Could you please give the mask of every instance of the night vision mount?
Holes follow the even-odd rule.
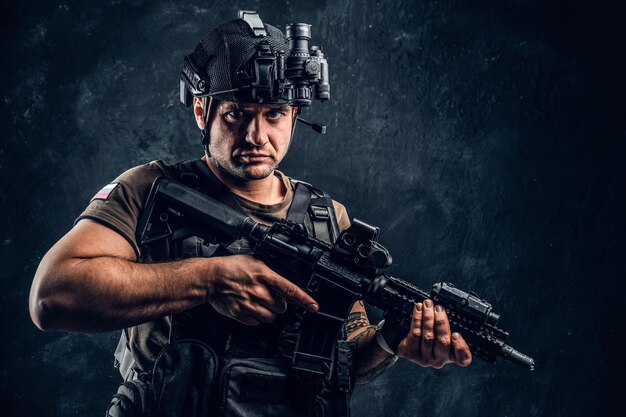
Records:
[[[296,23],[286,25],[285,50],[274,50],[268,41],[255,42],[255,47],[252,53],[236,71],[234,75],[241,85],[240,87],[211,92],[211,80],[206,67],[210,57],[203,62],[197,62],[193,53],[185,57],[180,79],[180,100],[187,108],[191,105],[194,97],[210,97],[233,93],[237,97],[246,97],[245,102],[287,104],[300,108],[311,106],[313,98],[324,102],[330,98],[328,64],[320,46],[309,46],[311,35],[311,25],[304,23]],[[269,36],[265,26],[256,12],[239,10],[238,17],[250,27],[252,37],[261,38]],[[326,126],[315,124],[298,117],[300,121],[310,126],[316,131],[323,134],[326,132]]]

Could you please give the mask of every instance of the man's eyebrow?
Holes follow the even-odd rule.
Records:
[[[282,104],[272,108],[274,109],[272,110],[278,110],[282,112],[288,112],[291,108],[292,107],[288,104]]]
[[[220,109],[225,110],[238,110],[242,108],[238,103],[234,102],[222,102],[220,105]]]

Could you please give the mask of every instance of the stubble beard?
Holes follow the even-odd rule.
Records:
[[[266,178],[272,174],[278,165],[273,162],[265,164],[261,167],[257,166],[246,166],[248,165],[227,159],[225,161],[221,158],[216,158],[215,155],[211,155],[216,167],[222,172],[236,182],[244,182],[254,180],[258,180]],[[262,165],[260,164],[252,164],[255,165]]]

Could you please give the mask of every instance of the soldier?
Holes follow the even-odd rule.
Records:
[[[411,330],[393,352],[378,327],[369,323],[363,304],[356,301],[338,340],[350,342],[355,360],[335,357],[336,364],[320,381],[296,377],[289,370],[289,351],[302,314],[315,314],[319,307],[310,295],[250,255],[249,243],[242,239],[223,249],[193,236],[178,247],[140,247],[136,239],[137,224],[153,181],[161,175],[178,180],[243,211],[257,221],[267,224],[286,218],[303,223],[316,237],[331,242],[350,224],[345,208],[316,187],[289,178],[276,169],[288,151],[297,119],[319,130],[323,128],[300,118],[301,109],[311,104],[312,99],[329,99],[328,67],[320,47],[309,48],[310,25],[288,25],[287,36],[273,26],[263,24],[255,12],[240,12],[240,17],[211,31],[186,58],[181,78],[181,101],[193,107],[196,123],[201,132],[204,154],[201,158],[168,165],[159,160],[129,169],[96,194],[70,231],[48,251],[37,270],[30,295],[30,314],[38,328],[86,332],[98,332],[125,329],[116,356],[125,381],[108,410],[108,415],[128,415],[133,406],[139,416],[149,407],[154,415],[182,415],[271,416],[348,415],[352,382],[339,382],[335,374],[339,366],[352,369],[353,383],[367,383],[402,357],[421,365],[439,368],[450,362],[467,367],[473,357],[461,334],[451,333],[446,311],[429,300],[415,305]],[[192,344],[163,353],[165,347],[190,339]],[[160,354],[178,364],[171,369],[157,360]],[[201,367],[208,371],[200,380],[195,371]],[[155,377],[160,375],[162,387],[155,389]]]

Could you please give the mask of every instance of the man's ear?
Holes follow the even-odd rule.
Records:
[[[203,101],[201,98],[195,97],[193,99],[193,104],[194,114],[197,125],[200,129],[204,129],[205,125],[205,121],[203,118]]]

